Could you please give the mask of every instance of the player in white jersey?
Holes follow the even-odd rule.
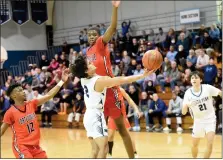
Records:
[[[92,153],[91,158],[106,158],[107,153],[108,133],[106,124],[103,112],[106,88],[110,88],[116,86],[123,85],[121,84],[131,83],[143,78],[155,72],[153,71],[149,71],[145,70],[144,74],[131,76],[127,77],[116,77],[112,78],[107,76],[99,76],[95,74],[96,67],[92,64],[87,61],[84,57],[80,56],[75,60],[74,65],[71,65],[70,69],[73,75],[81,79],[81,84],[84,90],[84,99],[86,106],[86,111],[84,117],[84,125],[87,132],[87,136],[91,143],[92,149]]]
[[[188,89],[185,93],[183,103],[182,114],[185,115],[189,109],[191,115],[194,120],[194,122],[192,134],[193,142],[192,147],[191,149],[193,158],[196,158],[198,153],[198,147],[200,139],[206,136],[207,140],[207,147],[204,156],[204,158],[209,158],[212,152],[213,140],[214,140],[216,125],[216,117],[212,97],[214,96],[218,96],[218,95],[222,96],[222,91],[210,85],[205,84],[201,84],[203,78],[202,74],[196,71],[192,72],[190,76],[192,87]]]

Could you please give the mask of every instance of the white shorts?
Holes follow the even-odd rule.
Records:
[[[83,119],[85,130],[86,128],[87,133],[87,137],[92,137],[94,139],[100,137],[108,136],[108,130],[106,124],[106,122],[104,116],[103,111],[101,111],[97,109],[87,109],[84,115],[84,121]]]
[[[212,122],[204,123],[195,122],[193,126],[192,137],[197,138],[201,138],[205,137],[205,135],[209,132],[215,132],[216,128],[216,121]]]

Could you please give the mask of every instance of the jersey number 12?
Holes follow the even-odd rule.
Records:
[[[202,104],[200,104],[199,107],[200,111],[207,110],[206,104],[204,103]]]

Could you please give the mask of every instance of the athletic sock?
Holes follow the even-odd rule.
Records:
[[[112,155],[113,143],[114,145],[113,141],[108,141],[109,153],[111,155]]]

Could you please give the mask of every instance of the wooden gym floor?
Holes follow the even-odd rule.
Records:
[[[136,143],[136,147],[138,152],[139,158],[192,158],[190,150],[191,140],[191,133],[185,133],[181,134],[173,133],[165,134],[167,133],[159,133],[137,132],[131,132],[131,136],[135,139]],[[91,150],[91,146],[87,139],[85,130],[81,129],[62,129],[46,128],[42,128],[41,131],[41,147],[46,151],[49,158],[88,158]],[[1,138],[1,158],[14,158],[11,147],[12,139],[12,134],[9,128]],[[113,154],[113,158],[128,158],[122,141],[120,135],[116,132],[114,143]],[[211,158],[222,158],[222,136],[216,135],[214,142],[213,152]],[[200,145],[198,158],[202,158],[205,150],[206,139],[202,139]]]

